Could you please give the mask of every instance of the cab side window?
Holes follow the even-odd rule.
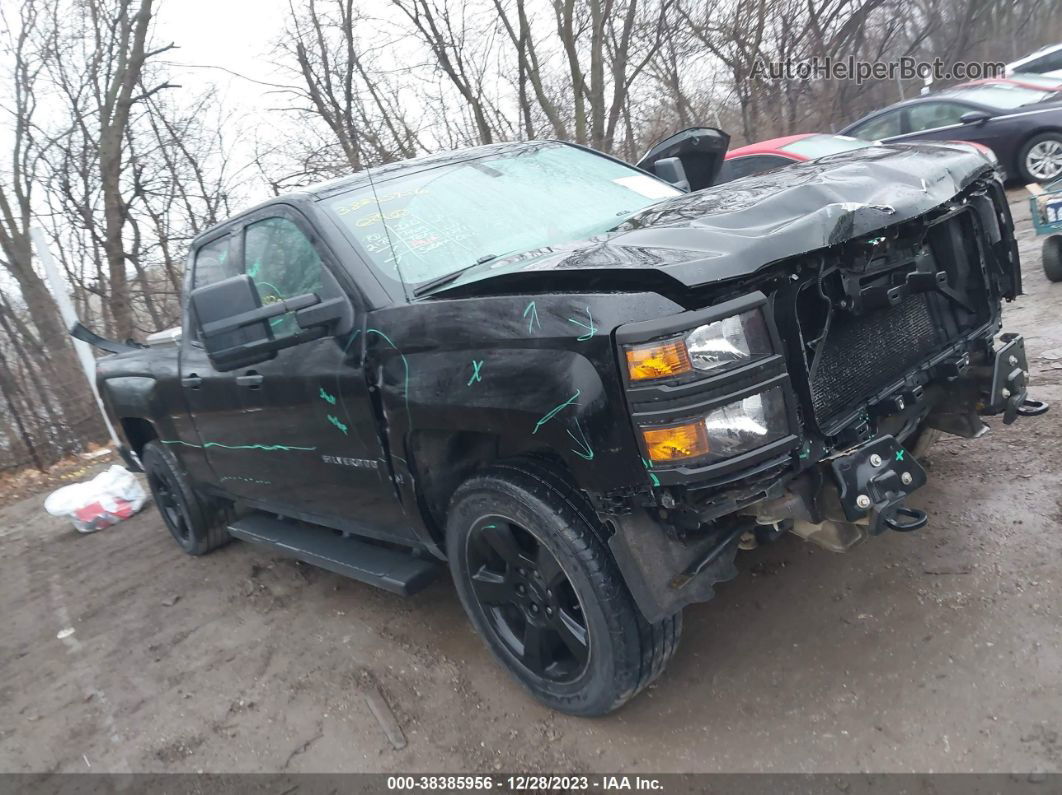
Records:
[[[263,305],[273,303],[309,293],[322,294],[322,261],[310,240],[294,222],[285,217],[278,216],[251,223],[246,227],[244,241],[244,271],[253,280]],[[287,336],[300,330],[291,314],[275,318],[271,322],[275,336]]]

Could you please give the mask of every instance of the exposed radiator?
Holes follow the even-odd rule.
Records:
[[[942,335],[931,319],[927,293],[908,295],[897,305],[858,316],[843,312],[835,313],[826,339],[820,343],[821,357],[811,383],[813,405],[819,422],[827,425],[832,417],[899,378],[943,346]]]

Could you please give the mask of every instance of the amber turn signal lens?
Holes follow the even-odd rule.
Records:
[[[691,372],[692,366],[684,340],[675,340],[669,342],[648,344],[626,349],[626,355],[629,374],[632,381],[661,378]]]
[[[710,450],[705,422],[701,421],[683,425],[654,429],[642,428],[642,433],[650,459],[655,462],[664,462],[697,457],[707,454]]]

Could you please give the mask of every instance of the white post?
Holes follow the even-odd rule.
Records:
[[[68,294],[66,285],[51,255],[47,240],[42,229],[35,227],[30,232],[38,257],[44,268],[54,298],[58,306],[62,319],[69,331],[78,320],[76,312]],[[87,342],[71,338],[83,370],[94,396],[102,418],[116,447],[121,444],[104,408],[97,389],[95,375],[95,358]]]

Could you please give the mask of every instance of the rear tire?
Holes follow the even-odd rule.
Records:
[[[1049,235],[1044,241],[1042,249],[1042,264],[1044,272],[1050,282],[1062,282],[1062,234]]]
[[[452,573],[463,607],[495,656],[534,697],[553,709],[579,716],[600,716],[618,708],[658,677],[676,652],[682,629],[681,612],[652,625],[643,618],[628,590],[607,547],[605,530],[583,496],[539,461],[498,464],[466,481],[453,496],[447,522],[447,547]]]
[[[1062,177],[1062,132],[1046,132],[1032,137],[1022,146],[1018,156],[1018,167],[1025,184],[1048,182]]]
[[[201,496],[195,491],[173,453],[160,442],[152,441],[145,444],[140,457],[154,501],[167,527],[174,539],[185,552],[194,556],[204,555],[228,543],[231,539],[226,527],[226,506],[218,500]]]

